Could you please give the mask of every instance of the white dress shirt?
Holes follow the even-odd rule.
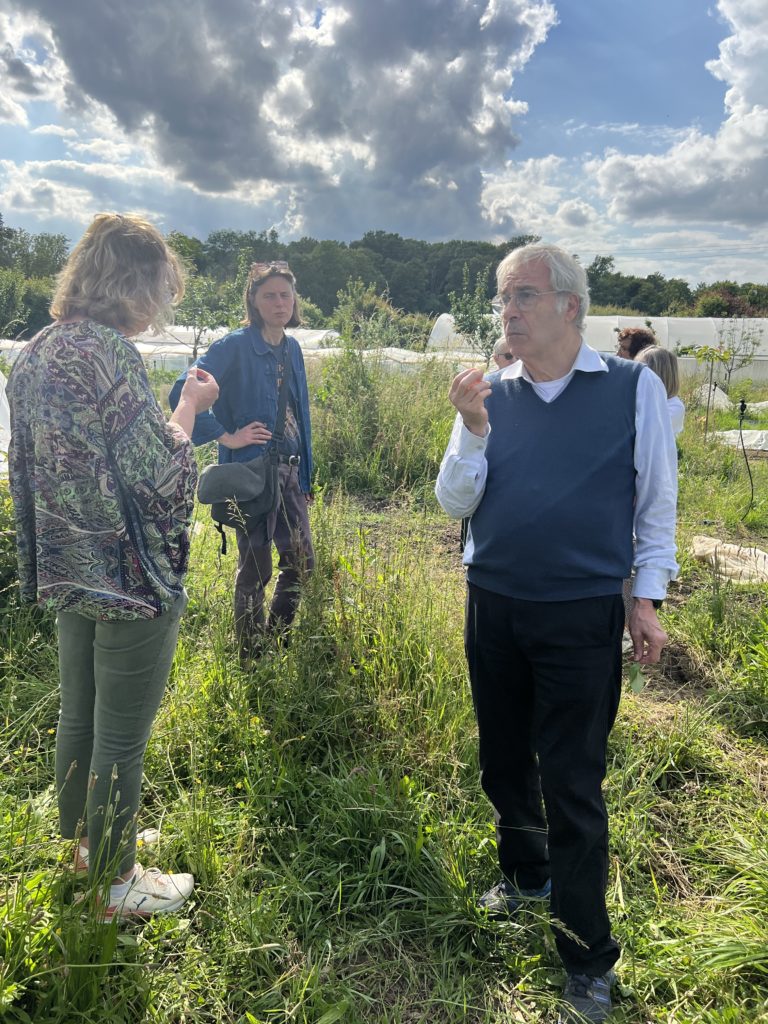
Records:
[[[677,575],[675,536],[677,487],[677,453],[671,426],[665,389],[659,377],[649,367],[643,367],[638,380],[636,398],[634,463],[636,472],[634,524],[635,546],[633,597],[664,599],[669,581]],[[487,467],[485,455],[489,427],[485,437],[476,436],[464,426],[461,416],[457,415],[450,440],[441,464],[435,490],[438,501],[449,516],[459,519],[471,515],[479,505],[485,490]],[[538,397],[546,402],[553,402],[567,386],[576,372],[608,372],[608,367],[599,353],[582,342],[571,372],[556,381],[533,382],[521,360],[502,370],[501,380],[521,377],[530,383]]]

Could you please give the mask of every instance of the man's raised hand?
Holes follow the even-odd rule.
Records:
[[[485,405],[485,399],[491,394],[491,387],[488,381],[484,379],[482,371],[475,369],[461,371],[454,379],[451,385],[449,393],[449,399],[461,416],[466,428],[478,436],[485,436],[488,424],[488,415]]]

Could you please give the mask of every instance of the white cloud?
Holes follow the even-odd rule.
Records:
[[[563,158],[552,156],[518,162],[509,161],[501,172],[485,174],[482,197],[485,217],[491,225],[503,225],[505,221],[512,223],[516,232],[551,236],[553,220],[571,182],[567,163]]]
[[[562,223],[568,227],[584,228],[597,218],[597,211],[587,203],[579,199],[572,199],[564,202],[560,205],[557,211],[557,216]]]
[[[125,162],[130,159],[135,152],[135,147],[128,143],[101,138],[86,142],[76,141],[68,141],[67,146],[71,152],[98,157],[105,160]]]
[[[77,131],[72,128],[65,128],[61,126],[52,124],[45,125],[41,125],[31,130],[30,134],[35,135],[50,135],[57,136],[68,139],[77,139]]]
[[[0,95],[0,123],[14,124],[26,127],[30,123],[25,108],[9,96]]]
[[[624,220],[718,223],[739,226],[768,224],[768,63],[768,8],[763,0],[719,0],[718,9],[731,26],[731,34],[720,44],[720,57],[706,66],[728,86],[725,97],[725,119],[713,136],[693,128],[663,154],[632,156],[612,151],[588,164],[586,170],[594,176],[611,216]]]
[[[265,0],[234,0],[224,7],[212,0],[169,0],[160,8],[146,0],[82,0],[75,6],[54,0],[25,0],[30,16],[9,42],[18,57],[18,76],[56,77],[59,109],[79,129],[70,151],[114,162],[126,160],[129,146],[143,150],[142,165],[158,165],[178,181],[210,195],[240,196],[269,182],[280,189],[284,202],[311,232],[345,237],[364,208],[371,220],[426,237],[442,236],[447,228],[472,235],[477,229],[482,181],[479,167],[500,166],[517,143],[514,124],[527,107],[511,95],[514,78],[557,21],[554,6],[546,0],[443,0],[438,9],[406,0],[377,4],[364,0],[317,4],[312,0],[290,0],[277,6]],[[96,111],[110,125],[106,135],[95,131]],[[440,190],[425,183],[429,180],[451,183]],[[108,44],[109,60],[93,60]],[[37,32],[38,44],[30,46],[30,32]]]
[[[22,104],[38,101],[48,101],[64,106],[66,102],[66,91],[69,84],[69,77],[66,66],[60,59],[48,24],[30,11],[6,13],[0,12],[0,64],[6,101],[13,99]]]
[[[768,216],[768,13],[765,0],[718,0],[726,35],[708,70],[724,83],[725,103],[720,130],[590,119],[589,110],[563,125],[569,157],[550,155],[517,162],[514,157],[529,105],[515,96],[520,72],[557,22],[555,6],[546,0],[443,0],[438,5],[409,0],[288,0],[276,6],[267,0],[169,1],[159,6],[151,0],[25,0],[23,13],[4,14],[20,0],[0,0],[0,60],[6,80],[0,102],[0,120],[30,131],[30,154],[66,153],[66,160],[0,161],[0,211],[16,211],[44,230],[45,220],[68,217],[79,226],[101,209],[141,209],[162,224],[203,235],[215,227],[276,227],[284,238],[304,234],[348,240],[377,227],[425,239],[535,233],[583,255],[616,253],[618,266],[629,273],[656,270],[693,279],[765,277],[755,269],[755,253]],[[530,96],[531,116],[537,117],[535,94]],[[607,136],[614,146],[598,157]]]
[[[615,135],[628,139],[639,139],[645,142],[657,141],[669,145],[680,141],[688,135],[690,128],[673,128],[667,125],[643,124],[636,122],[629,123],[615,122],[605,122],[594,124],[586,122],[577,122],[572,119],[565,123],[565,134],[570,137],[581,135]]]

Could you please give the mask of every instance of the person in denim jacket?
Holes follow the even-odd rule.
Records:
[[[195,446],[218,441],[220,463],[251,460],[264,452],[271,441],[277,415],[280,382],[290,359],[289,392],[282,440],[278,441],[280,498],[276,511],[251,531],[237,530],[238,564],[235,577],[234,612],[241,662],[246,663],[260,652],[267,637],[284,632],[293,622],[298,606],[302,582],[315,565],[307,507],[311,500],[312,454],[308,390],[302,352],[296,339],[285,333],[285,328],[299,325],[299,304],[294,276],[284,261],[252,264],[244,292],[245,326],[214,342],[194,365],[208,371],[219,384],[219,397],[210,410],[196,418],[192,439]],[[279,573],[268,614],[265,614],[265,589],[272,576],[272,543],[279,554]],[[186,373],[175,382],[169,398],[172,409],[176,405]]]

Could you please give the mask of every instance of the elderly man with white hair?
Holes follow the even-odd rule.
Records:
[[[611,983],[620,948],[612,935],[605,901],[608,867],[608,821],[602,793],[608,737],[618,709],[621,688],[622,582],[635,564],[633,603],[629,623],[635,662],[655,663],[667,638],[655,613],[675,572],[676,455],[662,383],[646,366],[593,351],[581,338],[589,300],[585,271],[569,254],[552,245],[535,244],[514,250],[499,264],[494,309],[501,314],[506,341],[519,360],[485,378],[478,370],[461,371],[453,381],[449,396],[458,413],[436,486],[438,500],[451,517],[472,517],[464,556],[468,581],[465,645],[479,731],[481,783],[495,810],[501,879],[479,902],[491,916],[515,916],[529,901],[549,898],[557,948],[568,975],[560,1021],[605,1021],[611,1013]]]

